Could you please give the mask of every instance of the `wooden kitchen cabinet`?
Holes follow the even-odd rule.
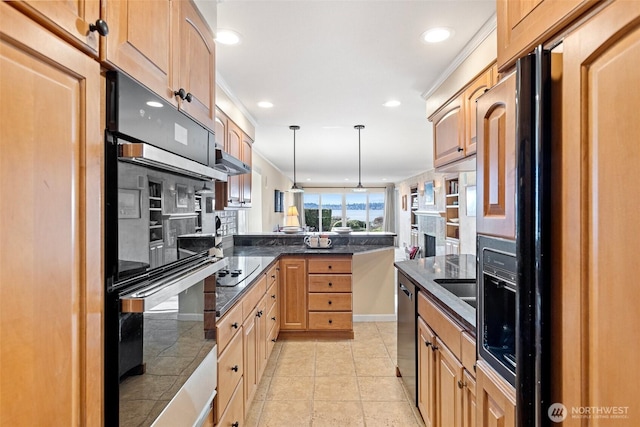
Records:
[[[504,72],[514,65],[518,58],[527,54],[537,45],[547,40],[598,2],[598,0],[564,0],[560,1],[548,0],[497,0],[496,6],[497,22],[497,63],[499,71]]]
[[[266,299],[264,293],[260,301],[245,320],[243,324],[244,366],[244,382],[245,416],[256,392],[266,363],[266,351],[267,347],[266,338],[266,317],[267,313],[266,308]]]
[[[463,108],[464,100],[462,93],[438,110],[430,119],[433,123],[434,135],[434,165],[436,168],[450,163],[465,157],[464,150],[465,143],[464,132],[465,117]]]
[[[515,239],[515,204],[516,164],[515,141],[516,117],[516,73],[511,73],[477,100],[477,114],[478,118],[476,188],[477,194],[476,233],[511,239]]]
[[[431,348],[435,352],[436,366],[435,370],[436,376],[436,412],[438,416],[436,425],[440,427],[462,427],[462,409],[463,394],[462,396],[463,367],[460,362],[440,339],[436,336],[435,343]]]
[[[465,115],[464,154],[468,156],[475,153],[477,140],[476,113],[476,100],[494,85],[493,66],[484,72],[471,83],[463,92]]]
[[[291,330],[306,330],[307,326],[307,279],[306,260],[302,257],[283,257],[280,261],[279,271],[280,275],[280,327],[282,331]]]
[[[640,126],[636,113],[640,109],[639,80],[640,54],[640,2],[617,1],[610,4],[564,39],[561,82],[562,104],[561,144],[555,146],[554,159],[563,159],[552,165],[557,210],[553,259],[558,268],[553,279],[560,291],[553,294],[552,326],[554,333],[553,353],[558,355],[553,376],[557,387],[551,401],[575,407],[601,407],[609,405],[628,407],[627,418],[589,420],[591,425],[634,426],[638,424],[637,393],[640,374],[633,366],[640,347],[638,340],[631,338],[640,326],[636,301],[640,300],[640,288],[636,287],[638,259],[635,252],[640,238],[640,225],[637,220],[640,200],[633,195],[640,184],[638,137]],[[568,417],[562,425],[579,426],[585,420]]]
[[[308,259],[308,281],[317,284],[326,282],[325,288],[331,288],[330,292],[317,292],[315,287],[309,287],[308,302],[309,330],[326,331],[346,331],[352,333],[353,329],[352,300],[352,291],[351,286],[345,287],[341,290],[334,289],[333,282],[344,283],[351,282],[352,264],[351,256],[337,256],[333,257],[311,256]]]
[[[246,174],[240,175],[241,180],[240,185],[240,204],[244,207],[251,207],[252,174]],[[252,152],[253,140],[243,132],[242,137],[242,145],[241,156],[240,158],[243,162],[251,167],[252,163]]]
[[[64,425],[101,425],[103,421],[103,320],[104,284],[102,234],[103,227],[102,170],[104,139],[101,129],[104,81],[97,61],[54,35],[6,2],[0,2],[0,95],[4,101],[0,106],[0,140],[3,146],[0,161],[0,194],[3,200],[0,233],[5,246],[0,253],[0,390],[0,412],[3,424],[15,426]],[[37,4],[46,9],[49,5]]]
[[[227,117],[223,112],[218,109],[216,115],[215,123],[216,129],[216,143],[222,147],[224,147],[224,151],[248,165],[252,166],[252,139],[242,131],[240,127]],[[226,207],[241,208],[251,208],[251,187],[252,173],[236,175],[229,176],[227,182],[216,182],[216,209],[221,210]]]
[[[462,427],[476,427],[476,414],[477,410],[476,399],[476,382],[474,377],[470,372],[465,369],[463,374],[462,395]]]
[[[91,31],[90,26],[100,19],[100,0],[55,1],[27,0],[14,1],[6,2],[21,11],[48,29],[84,52],[96,58],[98,57],[99,37],[98,31]]]
[[[496,426],[515,427],[515,408],[516,404],[515,397],[515,389],[494,371],[486,362],[479,360],[477,364],[476,377],[476,422],[478,427],[492,427]]]
[[[422,317],[418,316],[417,324],[418,330],[417,350],[418,370],[418,382],[417,405],[425,423],[425,427],[432,427],[436,426],[435,387],[436,383],[435,374],[435,354],[432,350],[432,347],[435,342],[435,334],[427,325]]]

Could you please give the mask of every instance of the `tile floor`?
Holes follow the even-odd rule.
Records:
[[[396,322],[391,322],[354,323],[355,338],[351,340],[282,340],[277,342],[266,368],[258,390],[248,413],[245,425],[262,427],[327,426],[396,426],[400,427],[425,426],[418,411],[410,401],[400,379],[395,376],[396,354]]]

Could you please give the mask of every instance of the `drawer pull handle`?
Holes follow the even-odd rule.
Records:
[[[332,305],[332,301],[330,299],[328,302],[329,305]]]
[[[276,299],[276,295],[274,294],[272,295],[271,296],[272,299]]]
[[[239,326],[237,322],[236,322],[232,324],[231,323],[231,327],[235,329],[238,329]]]
[[[233,427],[239,427],[239,422],[237,421],[233,423],[230,425]]]
[[[231,369],[232,371],[237,372],[238,372],[239,368],[239,366],[238,365],[234,365]]]
[[[330,318],[328,321],[329,324],[332,324],[332,320]]]
[[[276,321],[276,317],[274,315],[271,319],[271,320]]]

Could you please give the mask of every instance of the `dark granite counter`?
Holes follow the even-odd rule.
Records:
[[[306,255],[310,254],[333,255],[351,255],[361,253],[390,249],[393,246],[387,245],[358,245],[354,244],[340,245],[336,245],[331,248],[326,249],[322,248],[309,248],[300,242],[299,244],[266,246],[235,246],[233,252],[235,256],[251,256],[262,255],[269,256],[292,255]]]
[[[325,235],[331,239],[333,246],[353,245],[357,246],[366,245],[395,246],[395,242],[396,234],[387,232],[352,232],[348,234],[341,234],[333,232],[313,233],[301,233],[287,234],[280,232],[273,232],[271,233],[251,233],[239,234],[234,236],[234,244],[236,247],[241,246],[287,246],[304,245],[304,238],[311,235]]]
[[[476,324],[476,309],[453,294],[434,281],[437,279],[462,280],[476,279],[476,257],[472,255],[446,255],[398,262],[394,263],[397,269],[406,275],[455,319],[467,327],[471,332],[475,332]]]

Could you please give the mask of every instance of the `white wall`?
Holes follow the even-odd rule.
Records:
[[[385,250],[359,254],[354,255],[352,260],[353,296],[353,309],[354,321],[389,321],[396,320],[395,313],[396,309],[395,296],[395,269],[393,265],[395,249],[390,248]]]

